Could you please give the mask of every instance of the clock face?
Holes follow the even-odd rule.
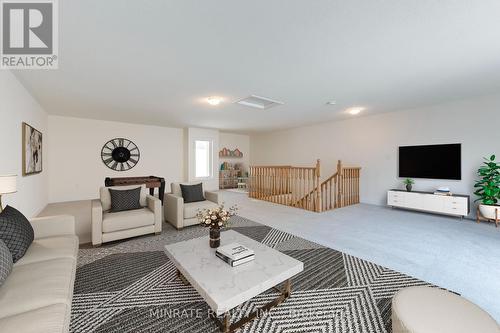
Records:
[[[138,162],[140,158],[140,152],[137,146],[131,141],[127,139],[121,138],[116,138],[107,142],[103,147],[101,151],[101,157],[104,164],[109,168],[116,171],[126,171],[134,167]]]

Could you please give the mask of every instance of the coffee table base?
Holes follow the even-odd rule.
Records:
[[[291,283],[289,279],[284,282],[284,287],[282,290],[276,287],[273,288],[281,293],[280,295],[272,301],[266,304],[250,314],[236,322],[231,324],[230,321],[231,316],[229,312],[224,313],[222,320],[214,316],[214,319],[220,328],[221,332],[226,333],[233,332],[238,329],[255,319],[259,318],[261,314],[280,304],[288,298],[291,294]]]
[[[274,307],[280,304],[288,298],[291,294],[291,283],[290,278],[284,282],[283,290],[276,287],[272,288],[276,290],[281,294],[278,297],[251,313],[247,316],[241,319],[234,323],[230,322],[231,315],[229,311],[225,312],[221,320],[214,314],[212,317],[219,327],[222,333],[231,333],[245,325],[251,321],[260,317],[260,315]],[[177,275],[180,280],[185,284],[190,284],[189,283],[178,269],[177,271]]]

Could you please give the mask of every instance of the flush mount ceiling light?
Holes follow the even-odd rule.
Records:
[[[325,104],[328,105],[335,105],[338,103],[334,100],[330,101],[329,101]]]
[[[352,115],[356,115],[363,111],[366,108],[360,107],[354,107],[347,109],[347,112]]]
[[[215,96],[211,96],[211,97],[206,98],[207,103],[213,106],[216,106],[220,104],[223,100],[223,98]]]
[[[267,109],[278,105],[282,105],[285,103],[278,101],[274,100],[264,97],[253,95],[249,96],[236,102],[236,104],[239,104],[244,106],[251,107],[259,109]]]

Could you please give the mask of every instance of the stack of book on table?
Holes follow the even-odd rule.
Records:
[[[254,251],[248,248],[243,245],[236,243],[232,243],[227,245],[220,247],[216,250],[216,256],[224,261],[233,267],[246,263],[255,259],[255,255]]]

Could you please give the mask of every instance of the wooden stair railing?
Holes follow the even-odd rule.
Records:
[[[315,167],[269,166],[250,166],[250,172],[249,197],[317,212],[329,210],[359,203],[359,187],[360,167],[343,167],[340,160],[337,165],[337,172],[320,183],[320,162],[318,159]]]

